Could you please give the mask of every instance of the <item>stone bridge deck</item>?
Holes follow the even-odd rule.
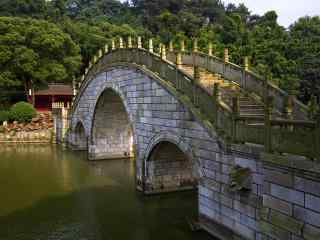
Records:
[[[273,119],[269,97],[261,98],[262,93],[257,91],[262,85],[269,89],[267,95],[275,98],[275,109],[280,110],[284,101],[283,92],[268,84],[259,82],[251,73],[216,58],[199,53],[180,55],[171,51],[166,59],[165,48],[159,55],[141,48],[141,40],[138,40],[138,48],[132,48],[131,39],[127,44],[129,48],[125,50],[121,39],[119,49],[100,51],[83,78],[70,114],[70,126],[67,138],[67,143],[75,149],[88,150],[89,160],[110,159],[136,156],[137,188],[147,193],[155,193],[198,188],[199,204],[199,219],[202,228],[222,239],[320,239],[320,166],[318,162],[320,146],[319,122],[305,120],[304,107],[298,104],[292,109],[292,119]],[[231,84],[232,91],[246,91],[249,95],[248,99],[240,99],[235,96],[229,98],[225,96],[219,97],[217,85],[210,95],[212,84],[222,81],[222,78],[235,82]],[[262,120],[256,109],[252,112],[258,116],[246,116],[244,106],[263,106]],[[190,67],[195,61],[200,70],[200,77]],[[171,63],[180,57],[184,65]],[[221,89],[229,87],[221,82]],[[250,89],[257,92],[253,94]]]

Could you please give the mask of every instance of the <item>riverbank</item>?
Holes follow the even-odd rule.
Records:
[[[19,123],[15,122],[11,123],[4,123],[0,128],[0,143],[55,143],[55,135],[53,127],[53,123],[52,114],[48,112],[44,113],[38,113],[37,117],[32,119],[31,123]]]

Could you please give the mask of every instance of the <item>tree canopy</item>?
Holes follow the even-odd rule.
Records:
[[[73,41],[69,35],[65,33],[55,25],[43,20],[37,20],[29,18],[7,17],[0,17],[0,87],[19,87],[23,86],[26,90],[33,84],[37,86],[45,85],[51,81],[59,82],[72,80],[73,76],[77,73],[81,63],[80,49]]]

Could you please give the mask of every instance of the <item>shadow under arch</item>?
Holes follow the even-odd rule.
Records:
[[[109,159],[117,159],[132,158],[134,157],[135,149],[134,129],[128,109],[123,97],[118,89],[109,86],[102,90],[97,100],[94,110],[91,128],[89,152],[88,156],[90,160]]]
[[[156,193],[180,191],[195,189],[198,183],[198,166],[196,158],[189,146],[175,135],[168,133],[161,133],[156,136],[148,147],[144,159],[144,192],[147,194],[152,194]]]

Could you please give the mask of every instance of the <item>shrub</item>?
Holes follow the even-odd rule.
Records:
[[[0,123],[4,123],[2,122],[7,121],[9,120],[9,111],[3,110],[1,110],[0,113]]]
[[[37,114],[35,109],[31,104],[24,102],[18,102],[10,108],[10,120],[14,121],[23,122],[29,122],[33,119],[32,118],[36,117]]]

